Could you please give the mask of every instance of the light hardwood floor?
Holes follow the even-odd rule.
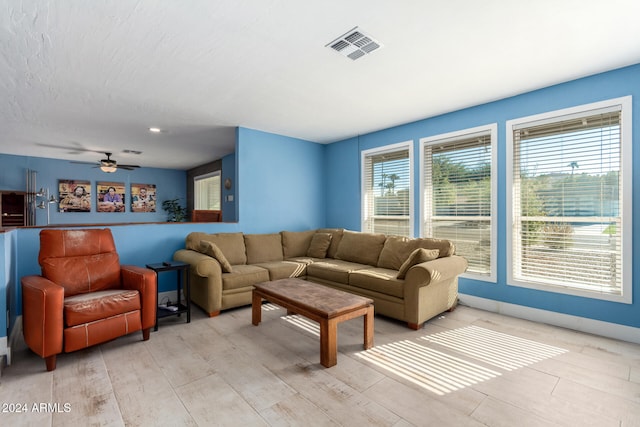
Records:
[[[318,325],[265,303],[262,324],[252,327],[250,306],[225,312],[211,320],[195,307],[190,325],[181,318],[164,319],[149,341],[141,342],[141,332],[89,349],[59,356],[56,371],[46,373],[44,361],[23,347],[14,352],[12,365],[4,369],[0,382],[0,404],[26,405],[27,413],[0,413],[0,426],[83,426],[87,425],[176,426],[259,426],[264,425],[337,426],[570,426],[640,426],[640,346],[486,312],[464,306],[431,320],[419,331],[411,331],[405,325],[379,316],[375,320],[375,348],[362,351],[362,317],[338,325],[338,365],[325,370],[319,363]]]

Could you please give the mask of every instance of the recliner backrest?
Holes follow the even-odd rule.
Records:
[[[40,250],[38,259],[44,277],[65,288],[65,297],[77,294],[121,287],[121,277],[119,259],[110,229],[87,229],[85,230],[41,230],[40,235]]]

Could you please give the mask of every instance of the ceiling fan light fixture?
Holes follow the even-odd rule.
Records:
[[[118,168],[112,165],[103,165],[101,166],[100,167],[101,171],[105,172],[106,173],[112,173],[116,171],[117,169]]]

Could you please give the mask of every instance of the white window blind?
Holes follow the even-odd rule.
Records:
[[[212,174],[205,175],[194,178],[194,209],[199,210],[221,210],[221,175],[219,171]]]
[[[494,188],[492,178],[493,170],[492,130],[495,135],[495,125],[473,132],[459,132],[453,137],[436,137],[423,140],[423,193],[424,209],[422,234],[427,237],[446,239],[453,241],[456,247],[456,254],[465,257],[469,264],[467,272],[472,275],[495,276],[493,249],[494,241],[494,222],[492,216],[492,200]]]
[[[623,171],[622,105],[614,105],[528,123],[518,123],[511,127],[513,160],[512,181],[512,277],[514,281],[575,290],[589,294],[622,296],[624,288],[623,271],[623,236],[632,230],[625,230],[625,219],[623,215],[623,177],[631,171]]]
[[[411,174],[410,147],[405,144],[402,148],[384,151],[378,150],[371,150],[363,151],[363,216],[362,231],[371,232],[407,236],[411,236]]]

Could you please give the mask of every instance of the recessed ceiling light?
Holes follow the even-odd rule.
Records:
[[[150,127],[149,130],[150,132],[155,133],[161,133],[162,131],[162,129],[155,127]]]

